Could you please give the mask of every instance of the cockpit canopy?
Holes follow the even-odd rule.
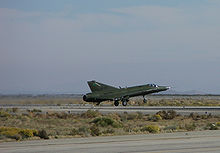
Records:
[[[158,87],[158,85],[154,84],[147,84],[147,86],[154,87]]]

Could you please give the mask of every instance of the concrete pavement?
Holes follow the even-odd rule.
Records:
[[[219,130],[215,131],[209,131],[187,132],[170,133],[160,134],[136,135],[117,136],[101,137],[79,138],[66,139],[46,140],[23,141],[21,142],[12,142],[0,143],[0,153],[28,153],[26,152],[34,153],[73,153],[71,152],[80,153],[104,153],[102,152],[111,153],[117,152],[124,153],[130,153],[135,152],[143,153],[141,152],[164,153],[168,153],[172,152],[181,153],[195,152],[202,153],[200,152],[208,153],[206,152],[219,153],[220,151],[220,131]]]

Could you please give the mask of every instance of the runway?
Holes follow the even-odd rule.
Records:
[[[187,132],[171,133],[159,134],[137,135],[116,136],[102,137],[76,138],[68,139],[44,140],[25,141],[19,142],[6,142],[0,144],[0,153],[23,153],[27,152],[34,153],[38,152],[45,153],[70,153],[74,152],[79,153],[79,152],[86,153],[104,153],[102,152],[111,153],[115,152],[126,153],[131,153],[136,152],[140,153],[144,152],[161,153],[182,153],[195,152],[202,153],[200,152],[208,153],[206,152],[219,153],[220,151],[220,147],[219,143],[220,137],[220,131],[219,130],[215,131],[207,131]]]
[[[127,113],[141,112],[144,114],[154,114],[159,111],[164,110],[174,110],[178,113],[182,115],[188,115],[191,113],[205,114],[220,115],[220,107],[218,106],[206,107],[208,106],[125,106],[127,107],[121,106],[116,107],[114,106],[100,106],[86,105],[68,104],[64,104],[60,106],[56,105],[39,104],[21,105],[17,105],[13,104],[9,105],[5,104],[0,104],[0,108],[6,108],[4,109],[11,108],[17,108],[21,110],[22,111],[31,110],[35,109],[40,110],[44,113],[54,111],[58,112],[75,113],[81,113],[86,111],[90,109],[99,111],[100,112],[105,114],[106,113],[110,113],[115,112],[120,113],[129,112]]]

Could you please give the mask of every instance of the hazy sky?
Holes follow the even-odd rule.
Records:
[[[202,92],[220,94],[220,0],[121,0],[18,0],[0,0],[0,93],[4,94],[31,93],[82,93],[90,91],[85,81],[90,80],[95,80],[117,86],[127,86],[138,85],[148,83],[155,83],[161,85],[169,85],[175,90],[180,91],[197,90]]]

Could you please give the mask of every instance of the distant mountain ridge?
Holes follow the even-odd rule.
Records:
[[[169,90],[159,93],[161,94],[165,94],[180,95],[207,95],[208,93],[203,92],[195,90],[183,91]]]
[[[84,95],[82,94],[1,94],[0,92],[0,98],[12,97],[17,98],[32,98],[36,97],[43,98],[80,98]],[[171,90],[164,91],[160,93],[155,93],[152,95],[220,95],[220,94],[212,94],[199,91],[195,90],[185,91],[178,91],[170,89]]]
[[[22,98],[36,98],[34,97],[43,98],[81,98],[82,96],[82,94],[0,94],[0,97],[2,98],[6,97],[5,98],[7,97]]]

